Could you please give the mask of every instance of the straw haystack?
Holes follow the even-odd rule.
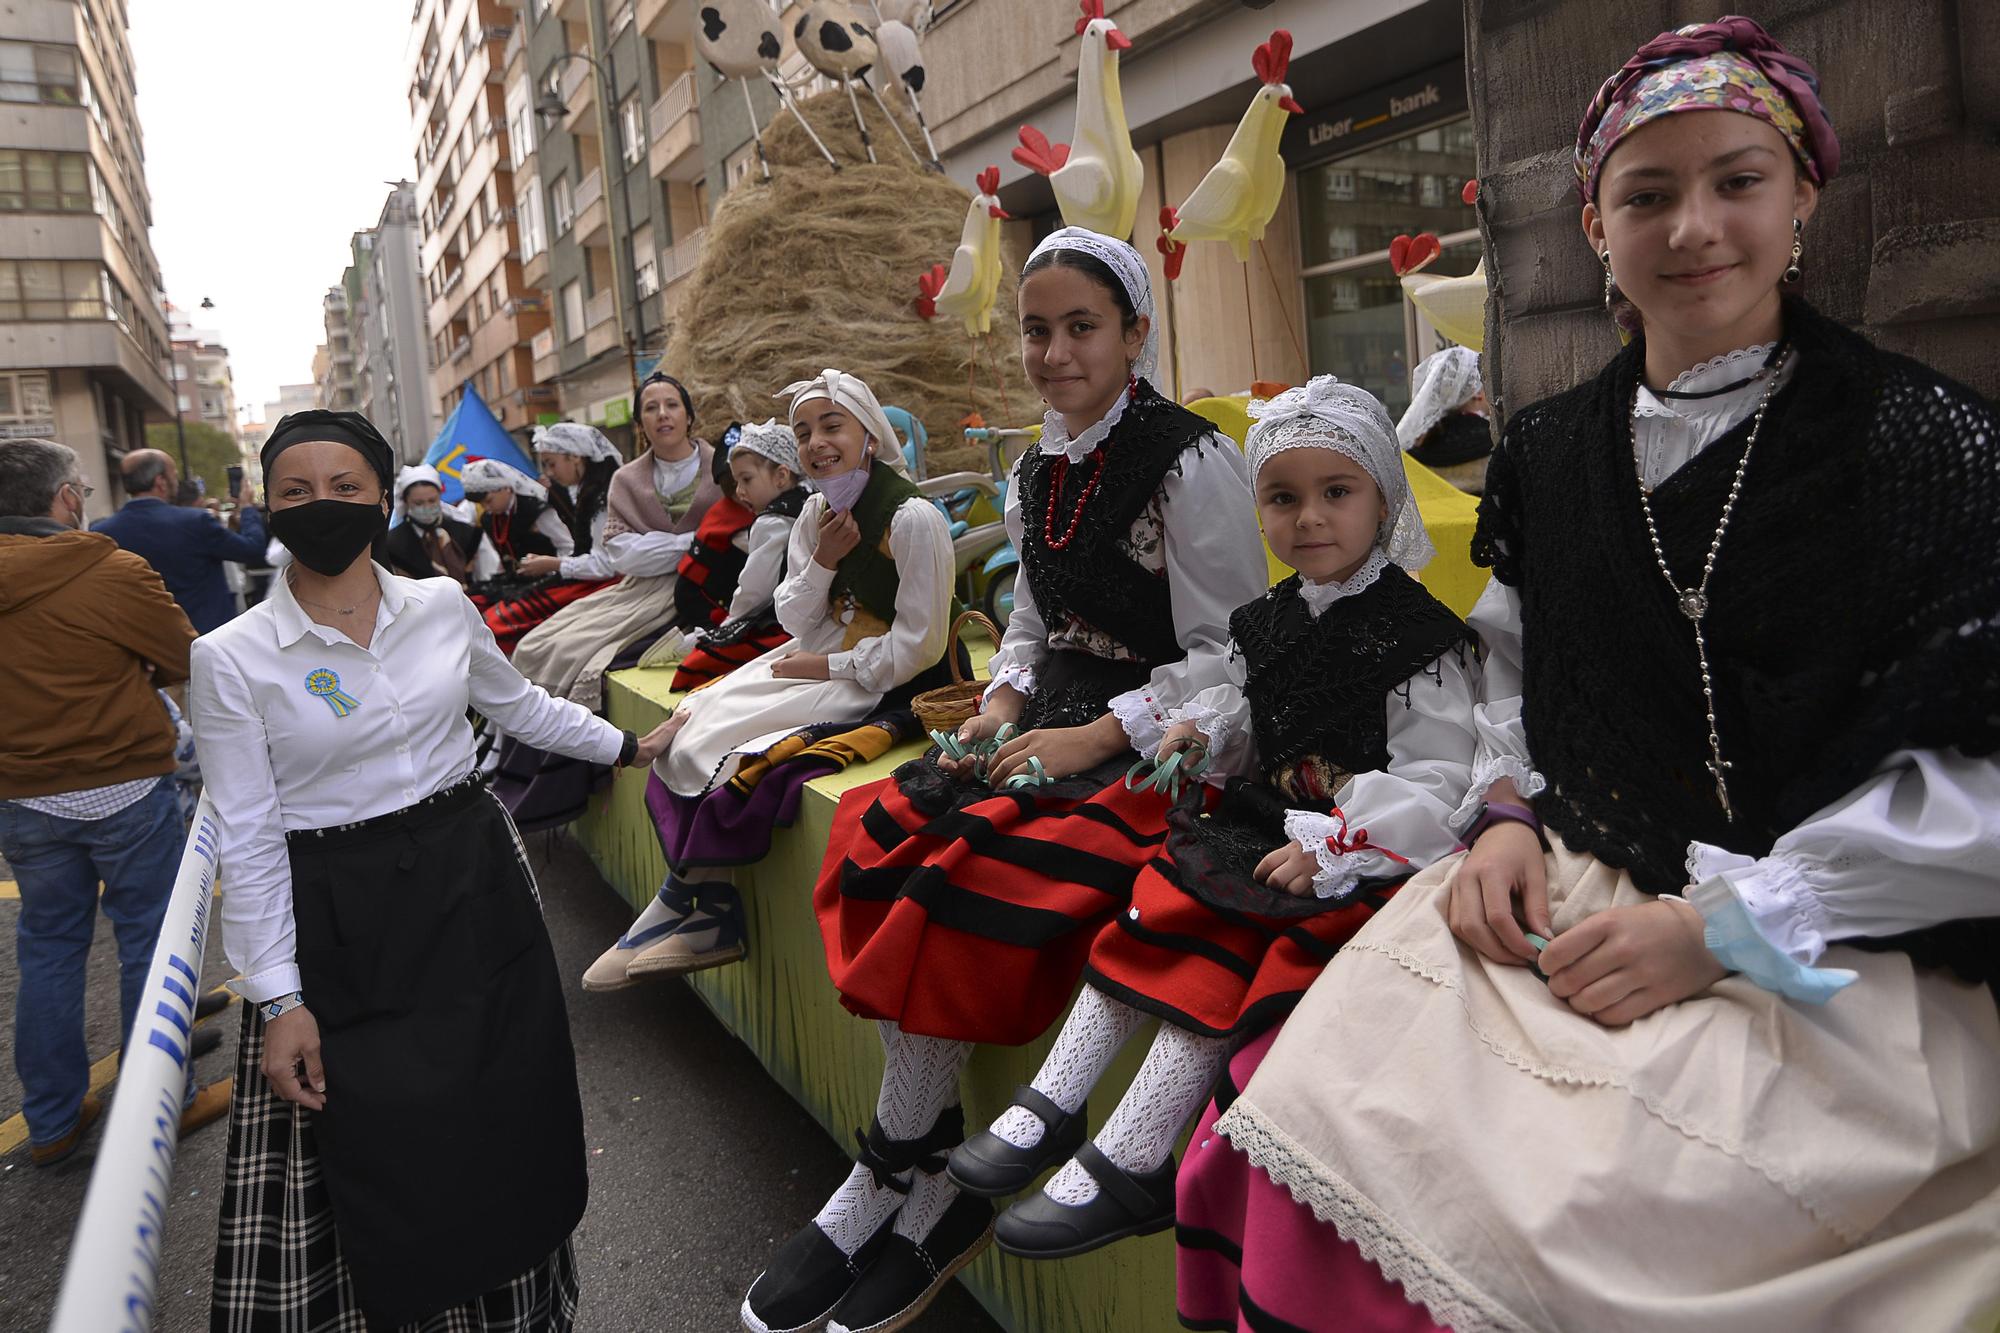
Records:
[[[971,196],[965,189],[912,160],[873,104],[862,99],[879,165],[867,164],[847,97],[836,89],[801,104],[814,129],[843,165],[835,174],[789,116],[779,116],[763,135],[775,178],[765,185],[753,174],[722,197],[709,224],[699,268],[685,281],[662,367],[685,382],[705,423],[783,416],[775,391],[830,366],[863,376],[883,403],[902,406],[922,420],[931,436],[931,471],[982,465],[983,451],[964,449],[958,423],[973,410],[995,425],[1036,420],[1041,406],[1021,371],[1014,289],[1018,258],[1010,255],[994,311],[990,347],[968,339],[956,319],[923,320],[914,311],[920,273],[953,255]],[[916,127],[905,121],[905,132],[920,145]]]

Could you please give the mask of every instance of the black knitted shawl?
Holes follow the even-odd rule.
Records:
[[[1118,422],[1090,460],[1068,467],[1055,503],[1055,527],[1065,531],[1092,476],[1102,475],[1070,545],[1059,551],[1048,545],[1043,532],[1056,470],[1054,457],[1031,449],[1018,468],[1024,538],[1022,558],[1035,606],[1052,629],[1070,616],[1113,638],[1150,666],[1184,657],[1176,632],[1168,579],[1134,561],[1119,545],[1171,471],[1179,469],[1182,454],[1215,428],[1206,420],[1167,399],[1142,378]]]
[[[1910,359],[1883,351],[1798,302],[1787,302],[1784,328],[1799,360],[1792,382],[1772,400],[1712,579],[1706,628],[1735,822],[1726,822],[1705,765],[1710,755],[1693,631],[1656,566],[1639,509],[1629,414],[1643,364],[1643,341],[1629,346],[1592,382],[1522,410],[1492,458],[1473,557],[1521,593],[1527,741],[1548,786],[1535,803],[1541,819],[1574,847],[1631,872],[1638,887],[1655,894],[1681,891],[1690,839],[1761,857],[1781,834],[1861,783],[1899,748],[1954,748],[1978,757],[2000,748],[2000,421],[1982,396]],[[1657,486],[1651,502],[1671,570],[1684,587],[1698,578],[1750,426],[1746,421]],[[1899,949],[1972,979],[2000,978],[2000,919],[1854,944]]]
[[[1445,653],[1470,647],[1476,641],[1464,623],[1403,569],[1391,564],[1364,590],[1334,602],[1315,619],[1300,593],[1300,578],[1295,574],[1232,614],[1229,629],[1246,665],[1245,697],[1251,705],[1259,762],[1266,781],[1276,784],[1284,770],[1308,755],[1318,758],[1347,774],[1383,770],[1389,765],[1384,697]]]

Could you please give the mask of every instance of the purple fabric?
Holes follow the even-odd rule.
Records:
[[[1579,190],[1585,202],[1594,201],[1601,166],[1618,140],[1594,145],[1599,125],[1615,106],[1634,94],[1646,76],[1679,62],[1702,58],[1727,50],[1758,68],[1785,96],[1804,124],[1806,151],[1801,160],[1813,182],[1823,186],[1838,173],[1841,148],[1819,93],[1819,79],[1811,64],[1791,54],[1755,20],[1731,14],[1709,24],[1692,25],[1657,36],[1643,46],[1601,86],[1579,126],[1575,156]]]
[[[809,781],[839,770],[840,765],[829,758],[777,765],[744,797],[726,785],[696,798],[676,795],[654,774],[649,775],[645,797],[669,865],[678,873],[695,867],[731,866],[753,863],[768,854],[774,829],[795,824],[803,790]]]

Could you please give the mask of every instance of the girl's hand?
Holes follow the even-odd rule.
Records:
[[[1155,759],[1163,759],[1178,750],[1190,748],[1206,749],[1208,744],[1207,737],[1193,720],[1178,722],[1166,731],[1155,753]]]
[[[1002,686],[989,697],[985,710],[966,721],[955,734],[960,743],[969,750],[978,745],[992,740],[1002,728],[1015,722],[1018,718],[1022,697],[1010,687]],[[960,781],[970,780],[978,775],[979,756],[969,753],[959,759],[940,754],[938,765],[946,774]],[[1011,696],[1012,707],[1002,700],[1001,695]]]
[[[826,654],[802,652],[796,652],[781,658],[772,664],[771,673],[774,678],[793,680],[825,681],[830,679],[829,659]]]
[[[1319,868],[1318,857],[1294,840],[1267,854],[1255,867],[1254,878],[1259,882],[1297,897],[1308,897],[1314,895],[1314,881]]]
[[[1704,944],[1704,921],[1692,904],[1662,900],[1601,911],[1554,938],[1538,958],[1552,994],[1568,1002],[1571,1008],[1607,1026],[1623,1026],[1672,1003],[1692,997],[1729,974]]]
[[[689,715],[684,712],[676,711],[654,729],[641,738],[635,751],[630,767],[649,766],[668,750],[674,737],[686,723]]]
[[[326,1084],[322,1061],[320,1039],[315,1019],[308,1008],[302,1005],[285,1011],[278,1018],[266,1021],[261,1070],[273,1092],[281,1099],[312,1110],[324,1109]]]
[[[522,558],[519,563],[519,569],[522,574],[529,577],[539,577],[560,572],[560,558],[552,555],[532,554]]]
[[[827,569],[835,568],[839,561],[858,546],[860,538],[858,524],[851,512],[836,512],[828,509],[821,523],[814,560]]]
[[[1003,787],[1009,778],[1032,771],[1030,760],[1040,758],[1043,773],[1050,781],[1069,777],[1111,760],[1130,745],[1115,716],[1108,714],[1082,727],[1038,728],[1011,739],[997,751],[989,766],[988,781],[996,788]]]
[[[1507,965],[1525,965],[1537,959],[1537,952],[1524,936],[1522,925],[1545,938],[1555,937],[1548,913],[1544,855],[1537,832],[1521,822],[1503,821],[1488,825],[1459,866],[1451,887],[1447,919],[1454,936],[1490,961]]]

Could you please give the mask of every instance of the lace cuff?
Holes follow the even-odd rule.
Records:
[[[1822,1004],[1859,978],[1857,973],[1847,969],[1811,967],[1799,961],[1763,933],[1746,898],[1739,896],[1739,886],[1723,873],[1699,880],[1686,896],[1705,921],[1704,943],[1722,964],[1765,989],[1805,1003]],[[1741,861],[1755,869],[1761,864],[1712,848],[1720,857]],[[1699,849],[1689,857],[1691,867],[1701,856]]]
[[[1229,715],[1211,706],[1197,702],[1192,703],[1169,710],[1167,714],[1168,727],[1184,722],[1192,722],[1206,740],[1211,761],[1223,752],[1233,739],[1237,729]]]
[[[1142,755],[1156,754],[1171,721],[1149,685],[1113,697],[1109,702],[1109,710],[1117,719],[1127,735],[1133,750]]]
[[[1287,812],[1283,827],[1285,835],[1315,857],[1319,867],[1313,882],[1315,896],[1322,899],[1341,899],[1352,895],[1365,871],[1394,874],[1397,867],[1406,864],[1392,852],[1368,845],[1364,829],[1350,835],[1345,819],[1336,811],[1330,815],[1293,809]]]
[[[1803,863],[1780,853],[1756,859],[1695,841],[1690,846],[1686,864],[1689,883],[1697,885],[1712,881],[1722,884],[1736,898],[1754,929],[1774,948],[1799,964],[1812,965],[1824,952],[1831,919]]]
[[[1485,801],[1487,793],[1494,784],[1503,779],[1511,780],[1519,794],[1525,799],[1531,799],[1545,789],[1547,780],[1522,757],[1491,752],[1483,748],[1474,765],[1472,779],[1466,795],[1448,822],[1451,829],[1461,830],[1470,823]]]
[[[1003,685],[1011,686],[1023,696],[1032,695],[1036,688],[1036,678],[1034,668],[1018,663],[1007,663],[992,675],[988,686],[981,696],[981,709],[995,689]]]

